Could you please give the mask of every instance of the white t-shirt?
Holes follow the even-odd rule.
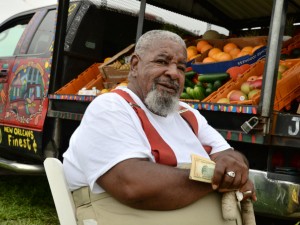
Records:
[[[147,158],[151,161],[156,162],[151,152],[151,148],[143,129],[139,118],[136,113],[126,100],[116,93],[107,93],[97,97],[88,106],[80,124],[71,137],[69,147],[63,155],[64,159],[63,164],[65,174],[71,190],[75,190],[84,186],[89,186],[94,193],[100,193],[105,191],[96,183],[97,179],[115,165],[122,161],[131,158]],[[200,115],[199,111],[182,102],[179,104],[193,111],[198,121],[199,133],[197,138],[191,128],[179,113],[174,113],[165,117],[158,116],[150,112],[136,95],[127,88],[123,87],[121,88],[129,93],[133,99],[145,112],[148,118],[159,134],[174,152],[177,159],[177,163],[191,163],[190,155],[193,153],[209,158],[202,145],[207,145],[212,147],[211,154],[217,152],[230,148],[230,146],[220,134],[208,124],[204,117]]]

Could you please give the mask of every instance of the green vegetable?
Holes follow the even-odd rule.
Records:
[[[211,83],[205,83],[205,88],[209,88],[213,89],[213,84]]]
[[[191,79],[194,75],[198,74],[194,71],[187,71],[189,72],[185,72],[185,77],[189,79],[190,77]]]
[[[203,83],[199,81],[194,85],[196,86],[203,87]]]
[[[213,90],[216,90],[222,86],[222,81],[218,80],[216,80],[213,84]]]
[[[190,98],[194,99],[194,92],[193,88],[189,87],[186,88],[186,92],[190,97]]]
[[[190,99],[191,98],[186,92],[182,92],[180,96],[181,99]]]
[[[193,87],[194,85],[194,84],[191,80],[187,79],[185,79],[185,81],[184,86],[187,87]]]
[[[194,91],[193,93],[194,95],[194,99],[200,100],[200,101],[204,99],[205,98],[204,89],[203,87],[195,86],[193,90]]]
[[[213,89],[208,87],[208,88],[205,89],[205,96],[206,96],[210,95],[213,91]]]
[[[214,81],[219,80],[221,81],[229,78],[229,74],[227,73],[213,73],[209,74],[201,74],[198,76],[198,80],[202,82],[216,82]]]

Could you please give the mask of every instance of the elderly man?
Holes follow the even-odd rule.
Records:
[[[179,36],[169,31],[154,30],[148,32],[141,36],[132,55],[128,87],[118,87],[117,91],[100,95],[88,106],[80,125],[71,137],[69,147],[64,156],[64,170],[77,207],[77,216],[79,225],[91,220],[97,224],[129,225],[138,224],[170,224],[174,225],[201,224],[201,219],[206,218],[209,224],[224,224],[221,216],[211,209],[213,204],[220,211],[221,201],[219,204],[207,197],[220,192],[236,190],[247,193],[244,197],[256,200],[255,190],[252,183],[248,178],[248,164],[244,156],[230,146],[216,130],[211,127],[199,111],[178,100],[184,86],[186,63],[187,56],[185,43]],[[179,169],[177,165],[191,163],[191,153],[213,160],[216,164],[211,184],[194,181],[189,179],[189,169]],[[189,120],[183,116],[184,112],[189,112]],[[210,151],[205,150],[204,146],[210,146]]]

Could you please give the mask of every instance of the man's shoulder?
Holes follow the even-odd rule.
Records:
[[[180,101],[179,100],[179,105],[182,107],[186,108],[190,110],[194,110],[194,108],[193,108],[188,104],[184,102]]]

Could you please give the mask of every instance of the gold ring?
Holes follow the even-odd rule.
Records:
[[[227,174],[227,175],[233,178],[235,177],[235,172],[233,171],[229,171],[225,173]]]
[[[249,190],[244,192],[243,193],[244,196],[250,194],[252,194],[252,191]]]

